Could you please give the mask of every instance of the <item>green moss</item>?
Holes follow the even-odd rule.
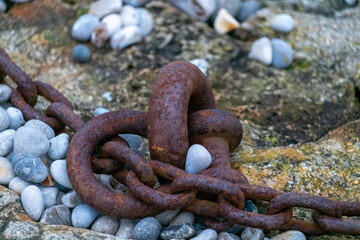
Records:
[[[79,13],[78,16],[80,16],[88,13],[89,9],[89,7],[82,7],[79,9]]]
[[[307,60],[303,59],[302,60],[298,60],[293,63],[294,66],[301,69],[308,69],[310,65],[310,64]]]
[[[62,0],[63,2],[71,5],[73,5],[77,2],[74,0]]]
[[[266,141],[270,142],[272,146],[278,146],[280,142],[279,141],[275,136],[270,137],[268,136],[264,139],[266,139]]]

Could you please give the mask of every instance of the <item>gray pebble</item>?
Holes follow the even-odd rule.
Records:
[[[121,219],[120,222],[120,226],[118,230],[115,235],[121,239],[132,239],[133,237],[132,233],[134,228],[136,224],[134,220],[130,219]]]
[[[216,240],[218,235],[216,231],[212,229],[207,229],[203,230],[200,234],[193,238],[190,239],[194,240]]]
[[[25,123],[25,121],[22,113],[19,109],[12,107],[8,107],[6,111],[9,117],[10,121],[9,129],[18,129],[21,125]]]
[[[38,221],[40,218],[43,212],[44,208],[44,200],[43,195],[41,191],[38,187],[34,185],[30,185],[23,190],[21,194],[21,200],[23,207],[25,211],[34,221]]]
[[[107,108],[99,107],[95,109],[93,113],[94,117],[98,116],[105,113],[109,112],[109,110]]]
[[[155,218],[159,221],[162,226],[168,226],[172,219],[178,214],[180,210],[167,210],[155,216]]]
[[[11,95],[12,90],[11,89],[8,85],[4,84],[0,84],[0,103],[4,103],[8,101]],[[1,5],[0,7],[1,9]]]
[[[134,7],[139,7],[143,6],[147,3],[151,1],[149,0],[124,0],[124,4],[126,5],[130,5]]]
[[[15,136],[15,133],[16,131],[12,129],[6,129],[8,130],[1,131],[0,134],[0,141],[6,140],[13,141]]]
[[[15,153],[16,152],[12,151],[5,157],[11,161],[13,157],[15,154]]]
[[[243,21],[244,21],[249,17],[256,12],[261,8],[261,4],[257,1],[252,0],[248,0],[248,1],[243,2],[241,8],[237,17],[238,20],[242,22]]]
[[[100,21],[98,17],[90,14],[85,14],[80,17],[74,24],[72,28],[72,37],[77,40],[82,41],[89,41],[93,30],[95,27]]]
[[[161,225],[157,219],[153,217],[148,217],[139,221],[136,225],[133,230],[133,238],[136,240],[157,240],[161,230]]]
[[[273,30],[284,33],[288,33],[291,32],[294,27],[294,21],[292,17],[290,15],[286,14],[279,14],[275,16],[270,20],[270,26]]]
[[[6,156],[7,155],[12,151],[13,147],[13,142],[8,140],[1,140],[0,143],[0,157]]]
[[[118,30],[111,38],[110,41],[110,45],[112,49],[123,49],[129,46],[138,42],[142,40],[142,35],[139,27],[134,25],[130,25],[132,26],[127,26]]]
[[[62,203],[69,207],[70,208],[74,208],[81,204],[82,204],[82,200],[81,200],[79,195],[74,191],[71,191],[67,193],[61,198]]]
[[[63,204],[62,201],[62,197],[67,193],[65,193],[61,191],[59,191],[56,197],[56,204],[54,205],[62,205]]]
[[[0,103],[0,107],[1,107],[5,110],[10,107],[12,107],[11,103],[10,102],[6,102],[4,103]]]
[[[269,240],[306,240],[306,239],[305,235],[301,232],[293,230],[289,231],[287,231],[273,237]]]
[[[63,133],[51,139],[50,140],[50,147],[48,153],[47,151],[47,155],[50,159],[55,160],[61,159],[65,158],[69,144],[69,135],[65,133]]]
[[[240,237],[237,236],[237,235],[230,233],[226,232],[222,232],[218,234],[217,240],[241,240]]]
[[[137,135],[133,134],[119,134],[119,136],[123,138],[130,146],[133,150],[134,150],[139,154],[143,154],[144,149],[144,145],[141,137]]]
[[[0,108],[0,131],[4,130],[8,128],[10,124],[10,119],[7,114],[5,110],[1,107]]]
[[[211,20],[214,21],[218,11],[222,8],[226,9],[233,17],[237,17],[236,16],[239,11],[241,7],[241,1],[239,0],[216,0],[216,9],[213,15],[212,14]]]
[[[75,61],[79,63],[85,63],[89,62],[91,58],[91,54],[90,50],[86,45],[80,44],[78,45],[76,45],[72,50],[72,56]]]
[[[32,184],[18,177],[14,177],[9,183],[8,188],[9,186],[9,189],[15,192],[19,195],[21,195],[21,193],[26,187],[31,185]]]
[[[54,131],[49,125],[42,121],[35,119],[34,119],[27,121],[25,124],[25,126],[30,127],[37,129],[41,132],[49,139],[51,139],[55,137],[55,133]]]
[[[195,230],[192,225],[191,225],[187,223],[182,223],[184,224],[173,226],[167,227],[163,229],[160,235],[161,239],[167,240],[172,239],[186,239],[190,238],[195,235]]]
[[[89,206],[84,204],[80,205],[75,208],[74,209],[71,216],[72,225],[75,227],[80,228],[88,228],[96,218],[97,216],[97,212]]]
[[[95,221],[91,227],[91,230],[94,231],[101,233],[107,234],[114,235],[118,229],[118,222],[116,218],[114,217],[106,216],[102,216]]]
[[[59,191],[58,188],[54,187],[42,187],[41,190],[42,193],[44,198],[44,204],[45,208],[48,208],[53,206],[56,205],[56,198],[58,194]]]
[[[286,42],[280,39],[272,39],[271,42],[273,50],[273,58],[272,65],[277,68],[284,68],[288,67],[292,64],[293,60],[293,52],[291,46]]]
[[[47,168],[43,162],[39,158],[34,155],[30,153],[19,153],[14,155],[12,159],[12,166],[14,170],[14,171],[17,175],[18,176],[24,180],[35,183],[40,183],[45,180],[48,174],[48,172]]]
[[[5,12],[7,8],[7,6],[6,2],[5,2],[2,0],[0,0],[0,12]]]
[[[43,133],[36,129],[31,127],[24,126],[17,129],[14,139],[14,149],[15,153],[25,153],[23,152],[31,153],[37,156],[40,156],[46,154],[49,149],[50,145],[50,143],[46,136]]]
[[[63,205],[56,205],[58,206],[53,206],[49,208],[46,209],[42,215],[40,221],[42,223],[54,225],[64,225],[71,226],[71,214],[70,210],[67,206]]]
[[[195,222],[193,225],[193,226],[195,230],[195,236],[196,236],[205,229],[207,228],[203,225],[203,224],[199,222]]]
[[[0,158],[0,184],[7,185],[9,184],[11,180],[15,177],[15,173],[13,170],[11,163],[7,158],[1,157]]]
[[[238,224],[234,224],[231,228],[227,230],[228,233],[232,233],[233,234],[238,235],[244,231],[246,227],[242,226]]]
[[[263,230],[256,228],[252,228],[248,227],[242,232],[241,237],[241,239],[244,240],[262,240],[264,239],[264,235]]]
[[[253,42],[251,49],[248,55],[249,58],[252,59],[259,61],[264,64],[266,65],[270,65],[272,63],[273,59],[273,49],[270,41],[267,37],[263,37]]]
[[[66,164],[66,160],[57,160],[53,162],[50,167],[50,172],[54,180],[58,183],[67,188],[73,189],[71,188],[73,188],[70,181],[67,173]]]
[[[188,14],[192,17],[200,21],[206,22],[214,13],[216,9],[216,2],[213,0],[194,0],[188,1],[170,0],[171,5],[172,4],[183,11]]]
[[[149,35],[154,27],[154,22],[152,14],[146,9],[144,8],[137,8],[138,17],[139,19],[138,24],[142,35],[145,36]]]
[[[211,155],[210,154],[207,150],[206,148],[201,145],[197,144],[193,144],[189,149],[186,157],[185,170],[186,172],[194,174],[199,172],[207,168],[211,165],[212,159]]]
[[[245,204],[245,210],[249,212],[258,213],[258,209],[254,203],[250,200],[247,200]]]
[[[56,182],[55,186],[60,190],[58,191],[61,191],[65,193],[66,193],[72,190],[71,188],[68,188]]]
[[[195,219],[195,218],[194,214],[191,213],[186,211],[182,211],[170,222],[169,226],[180,225],[183,223],[188,223],[192,225],[194,223]]]
[[[345,3],[350,6],[353,6],[357,4],[358,2],[358,0],[345,0]]]

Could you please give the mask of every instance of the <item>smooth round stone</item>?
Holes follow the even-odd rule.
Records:
[[[14,149],[15,153],[31,153],[35,155],[36,156],[40,156],[46,154],[49,149],[50,145],[50,143],[47,137],[42,132],[37,129],[30,127],[25,126],[18,128],[15,134],[14,141]]]
[[[122,5],[122,0],[100,0],[90,4],[89,14],[91,14],[101,18],[111,13],[120,12],[121,9],[123,4]]]
[[[216,9],[215,13],[212,17],[213,22],[219,10],[222,8],[226,9],[229,13],[230,14],[234,17],[236,17],[237,13],[240,11],[241,5],[241,1],[239,0],[216,0]]]
[[[56,205],[58,206],[53,206],[45,210],[42,215],[40,221],[42,223],[54,225],[64,225],[71,226],[71,212],[69,208],[67,206],[63,205]]]
[[[254,203],[250,200],[247,200],[245,204],[245,210],[249,212],[258,213],[258,209]]]
[[[111,37],[110,41],[110,45],[112,49],[122,49],[126,47],[141,41],[142,37],[142,35],[139,27],[138,26],[130,25],[132,26],[127,26],[119,30]]]
[[[306,239],[305,235],[301,232],[293,230],[289,231],[287,231],[273,237],[269,240],[306,240]]]
[[[184,223],[188,223],[192,225],[194,223],[195,219],[195,215],[191,213],[186,211],[182,211],[170,222],[169,226],[180,225]]]
[[[50,172],[55,181],[65,187],[68,188],[72,189],[73,188],[70,181],[67,173],[66,164],[66,160],[55,160],[50,167]]]
[[[72,51],[72,56],[75,61],[80,63],[84,63],[89,62],[91,57],[91,53],[89,49],[86,45],[80,44],[74,47]]]
[[[80,17],[74,24],[72,28],[72,37],[77,40],[82,41],[89,41],[92,33],[95,27],[100,21],[98,17],[90,14],[85,14]]]
[[[5,12],[7,7],[7,4],[2,0],[0,0],[0,12]]]
[[[41,190],[42,193],[44,198],[44,204],[45,208],[48,208],[54,206],[56,203],[56,198],[59,191],[58,188],[54,187],[42,187]]]
[[[237,235],[230,233],[226,232],[223,232],[219,233],[219,234],[217,238],[217,240],[241,240],[240,237],[237,236]]]
[[[102,216],[95,221],[91,227],[91,230],[94,231],[101,233],[113,235],[117,232],[119,226],[117,219],[114,217],[106,216]]]
[[[60,190],[58,191],[61,191],[65,193],[66,193],[72,190],[71,188],[68,188],[56,182],[55,186]]]
[[[161,230],[161,225],[157,219],[153,217],[148,217],[139,221],[136,225],[133,230],[133,238],[136,240],[157,240]]]
[[[13,142],[8,140],[1,140],[0,143],[0,157],[6,156],[7,155],[12,151],[13,147]]]
[[[241,239],[244,240],[262,240],[264,239],[264,235],[263,230],[260,229],[247,227],[242,233],[241,235]]]
[[[280,39],[273,39],[272,38],[271,43],[273,50],[273,58],[272,65],[277,68],[284,68],[288,67],[292,64],[293,60],[293,53],[292,49],[290,45],[284,41]]]
[[[25,121],[22,113],[19,109],[12,107],[8,107],[6,111],[9,117],[10,121],[9,129],[18,129],[21,125],[25,123]]]
[[[21,200],[23,207],[25,211],[34,221],[38,221],[40,218],[43,212],[44,208],[44,200],[43,195],[41,191],[38,187],[34,185],[30,185],[23,190],[21,194]]]
[[[32,184],[18,177],[14,177],[9,183],[8,188],[11,190],[15,192],[19,195],[21,195],[21,193],[26,187],[31,185]]]
[[[345,0],[345,3],[350,6],[353,6],[357,4],[358,0]]]
[[[10,119],[7,114],[5,110],[4,109],[0,107],[0,131],[4,130],[8,128],[10,124]]]
[[[121,15],[123,27],[124,26],[138,25],[139,21],[139,18],[137,10],[133,7],[129,5],[125,5],[121,10],[120,17]]]
[[[287,33],[291,32],[294,27],[294,20],[290,15],[286,14],[279,14],[275,16],[270,20],[270,27],[274,30],[280,32]]]
[[[138,8],[136,9],[138,16],[138,24],[142,35],[145,36],[149,35],[154,27],[154,22],[152,14],[146,9],[144,8]]]
[[[48,152],[47,155],[50,159],[55,160],[61,159],[65,158],[69,144],[69,135],[65,133],[63,133],[51,139],[50,140],[50,147]]]
[[[167,210],[155,216],[155,218],[159,221],[162,226],[168,226],[172,219],[178,214],[180,210]]]
[[[124,0],[124,4],[126,5],[130,5],[134,7],[139,7],[143,6],[147,3],[151,1],[149,0]]]
[[[176,7],[180,9],[192,17],[200,21],[206,22],[214,13],[216,9],[216,2],[213,0],[189,0],[185,1],[173,0],[169,0],[170,3]]]
[[[189,173],[194,174],[206,169],[211,165],[212,159],[211,155],[210,154],[207,150],[206,148],[201,145],[197,144],[193,144],[189,149],[187,153],[186,161],[185,166],[185,171]]]
[[[26,181],[35,183],[39,183],[43,182],[46,178],[48,174],[48,171],[46,166],[39,158],[34,155],[30,153],[19,153],[14,155],[12,159],[12,166],[14,170],[15,173],[21,178]]]
[[[190,61],[188,61],[198,67],[204,74],[205,75],[207,75],[207,71],[209,63],[209,62],[204,59],[194,59]]]
[[[49,139],[53,138],[55,137],[55,133],[54,131],[49,125],[42,121],[35,119],[34,119],[27,121],[25,124],[25,126],[30,127],[37,129],[41,132]]]
[[[120,15],[118,14],[111,14],[106,16],[105,16],[101,21],[94,29],[94,30],[91,35],[91,43],[97,47],[99,48],[103,47],[106,43],[107,40],[118,30],[122,27],[122,19]]]
[[[140,136],[139,135],[131,134],[119,134],[119,136],[123,138],[130,146],[130,148],[131,148],[137,152],[137,153],[142,154],[143,154],[143,142]]]
[[[61,191],[59,191],[56,197],[56,204],[54,205],[62,205],[63,204],[62,201],[62,197],[67,193],[65,193]]]
[[[242,22],[243,21],[244,21],[253,14],[257,12],[261,7],[261,5],[258,1],[250,0],[248,1],[243,2],[240,10],[238,14],[237,19]]]
[[[67,193],[61,198],[61,202],[70,208],[74,208],[82,204],[82,200],[81,200],[79,195],[74,191],[71,191]]]
[[[231,228],[227,230],[228,233],[232,233],[233,234],[238,235],[244,231],[246,227],[242,226],[238,224],[234,224]]]
[[[266,65],[270,65],[272,63],[273,59],[273,49],[270,41],[267,37],[263,37],[253,42],[250,53],[249,53],[248,57],[251,59],[257,60]]]
[[[80,228],[88,228],[96,218],[97,216],[97,212],[89,206],[84,204],[80,205],[75,208],[74,209],[71,216],[72,225],[75,227]]]
[[[212,229],[207,229],[203,230],[200,234],[193,238],[190,239],[194,240],[216,240],[218,235],[216,231]]]
[[[7,185],[9,184],[11,180],[15,177],[15,173],[12,168],[11,163],[7,158],[1,157],[0,158],[0,184]]]
[[[12,90],[11,89],[8,85],[4,84],[0,84],[0,103],[4,103],[8,101],[11,95]],[[1,4],[1,2],[4,3],[6,2],[1,1],[0,2],[0,6]],[[1,10],[1,6],[0,7],[0,12]],[[6,9],[6,5],[5,3],[5,7]]]
[[[109,110],[107,108],[99,107],[95,109],[93,113],[94,117],[96,117],[102,114],[109,112]]]
[[[195,235],[195,230],[192,225],[191,225],[187,223],[182,223],[184,224],[173,226],[167,227],[163,229],[160,235],[161,239],[167,240],[174,239],[186,239],[190,238]]]
[[[12,129],[6,129],[8,130],[1,131],[0,134],[0,141],[6,140],[13,141],[15,136],[16,131]]]
[[[133,239],[133,237],[132,233],[134,228],[136,224],[136,223],[134,220],[130,219],[121,219],[120,222],[120,226],[118,230],[115,235],[121,239]]]

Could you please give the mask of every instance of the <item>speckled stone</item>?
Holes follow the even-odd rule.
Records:
[[[133,238],[136,240],[157,240],[161,230],[161,225],[157,219],[153,217],[146,217],[138,222],[135,226],[133,230]]]
[[[155,218],[159,221],[162,226],[168,226],[172,219],[178,214],[180,210],[167,210],[155,216]]]
[[[207,229],[203,230],[200,234],[193,238],[190,239],[194,240],[216,240],[218,235],[216,231],[212,229]]]
[[[32,184],[18,177],[14,177],[9,183],[8,188],[9,186],[9,189],[15,192],[19,195],[21,195],[21,193],[26,187],[31,185]]]
[[[51,139],[55,137],[55,133],[54,131],[49,125],[42,121],[35,119],[34,119],[27,121],[25,124],[25,126],[30,127],[37,129],[41,132],[49,139]]]
[[[15,173],[12,168],[11,163],[7,158],[1,157],[0,158],[0,184],[8,185],[13,178],[15,177]]]
[[[74,208],[81,204],[82,204],[82,200],[81,200],[79,195],[74,191],[71,191],[67,193],[61,198],[62,203],[69,207],[70,208]]]
[[[5,110],[1,107],[0,108],[0,131],[1,131],[8,128],[10,124],[10,120]]]
[[[222,232],[218,234],[217,240],[241,240],[240,237],[237,236],[237,235],[230,233],[226,232]]]
[[[271,240],[306,240],[306,238],[304,234],[302,232],[291,230],[292,231],[287,231],[275,236],[271,238],[269,239]]]
[[[25,121],[22,113],[19,109],[12,107],[8,107],[6,111],[9,117],[10,121],[9,129],[18,129],[21,125],[25,123]]]
[[[133,230],[136,224],[135,220],[129,219],[121,219],[119,223],[120,226],[118,230],[115,235],[116,236],[122,239],[132,239],[133,237]]]
[[[37,129],[30,127],[25,126],[17,129],[14,139],[14,149],[15,153],[30,153],[35,155],[36,156],[40,156],[46,154],[49,149],[50,145],[50,143],[48,139],[42,132]]]
[[[195,235],[195,230],[192,225],[191,225],[187,223],[184,223],[180,225],[176,225],[164,228],[161,233],[160,235],[161,239],[167,240],[174,239],[186,239],[190,238]]]
[[[91,230],[94,231],[101,233],[103,233],[113,235],[117,232],[119,226],[118,225],[118,220],[114,217],[106,216],[102,216],[95,221],[91,227]]]
[[[55,225],[64,225],[71,226],[71,214],[70,210],[67,206],[63,205],[56,205],[58,206],[53,206],[49,208],[46,209],[43,213],[41,217],[40,222],[43,223]]]
[[[0,103],[4,103],[8,101],[10,97],[12,91],[10,87],[8,85],[4,84],[0,84]],[[5,6],[6,8],[6,3]]]
[[[50,169],[51,174],[55,181],[65,187],[68,188],[72,189],[72,186],[67,173],[66,166],[66,160],[56,160],[51,164]]]
[[[88,228],[96,218],[98,214],[96,211],[89,206],[87,205],[83,204],[78,206],[72,211],[71,219],[73,227],[82,228]]]
[[[48,174],[48,172],[47,168],[43,162],[39,158],[34,155],[30,153],[19,153],[14,155],[12,159],[12,166],[14,170],[14,171],[17,175],[18,176],[24,180],[29,181],[27,182],[39,183],[43,182],[46,178]]]
[[[25,211],[34,221],[38,221],[40,218],[43,212],[44,208],[44,200],[43,195],[41,191],[38,187],[34,185],[30,185],[23,190],[21,194],[21,201]]]
[[[50,140],[50,147],[48,153],[47,151],[47,155],[50,159],[54,160],[57,160],[65,158],[69,144],[69,135],[65,133],[63,133],[51,139]]]

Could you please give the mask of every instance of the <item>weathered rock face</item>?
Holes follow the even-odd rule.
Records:
[[[71,58],[71,48],[77,44],[71,37],[71,28],[76,19],[88,9],[90,0],[80,0],[74,6],[59,0],[38,0],[26,4],[14,6],[9,13],[0,15],[0,45],[33,79],[50,83],[66,95],[84,119],[89,119],[93,110],[100,105],[112,110],[123,108],[146,110],[152,84],[161,67],[175,60],[190,60],[203,57],[209,61],[208,77],[214,90],[219,108],[235,113],[245,124],[245,135],[243,143],[232,156],[233,167],[242,171],[252,183],[270,186],[285,191],[307,192],[341,200],[357,200],[360,196],[359,177],[360,167],[358,160],[360,154],[359,131],[360,123],[353,122],[334,132],[331,131],[360,117],[360,34],[358,30],[360,7],[348,8],[339,12],[333,12],[345,8],[342,1],[261,1],[271,7],[262,10],[240,29],[229,35],[221,36],[205,23],[197,22],[163,1],[153,1],[145,7],[154,14],[155,26],[154,31],[140,43],[120,51],[112,51],[108,45],[101,50],[89,45],[92,52],[91,64],[77,64]],[[248,59],[247,55],[254,40],[263,36],[282,38],[292,46],[295,56],[294,64],[286,70],[279,70]],[[36,234],[75,234],[73,228],[50,226],[29,222],[17,200],[0,208],[0,232],[8,232],[22,224],[28,224],[24,228],[33,228]],[[269,26],[269,19],[275,14],[280,13],[282,8],[295,19],[295,29],[289,34],[276,34]],[[108,102],[100,95],[109,91],[113,101]],[[40,101],[36,108],[44,110],[46,105],[44,101]],[[79,229],[82,234],[99,234]],[[298,215],[310,217],[308,212],[302,211]],[[9,192],[1,187],[0,194]],[[0,198],[0,207],[3,203],[4,198]],[[332,239],[328,236],[321,239]]]

